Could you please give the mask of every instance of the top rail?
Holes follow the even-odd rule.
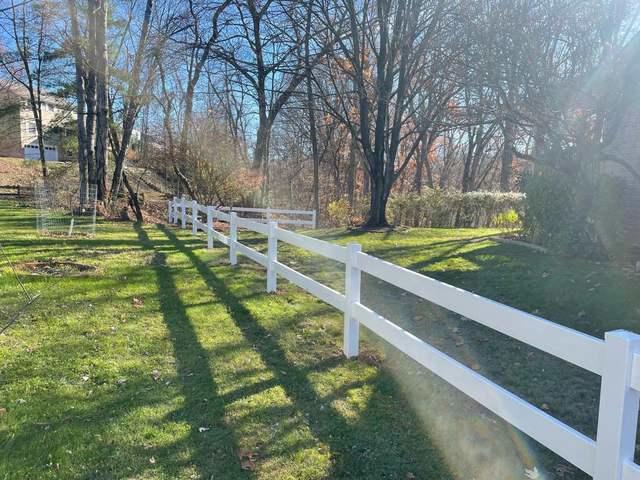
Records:
[[[312,251],[312,252],[330,259],[345,263],[347,255],[347,248],[303,235],[279,228],[276,228],[276,237],[280,240],[298,247],[304,249]]]
[[[261,234],[268,235],[268,226],[263,223],[257,222],[256,221],[240,217],[237,217],[237,222],[238,226],[246,229],[254,231]]]
[[[226,213],[223,212],[219,210],[215,210],[215,217],[220,220],[227,222],[229,222],[231,217],[230,214]]]
[[[358,253],[357,257],[358,265],[363,271],[454,312],[469,318],[495,330],[597,374],[602,375],[603,355],[603,341],[582,333],[461,289],[363,253]]]
[[[252,213],[271,213],[276,214],[305,215],[311,215],[315,212],[311,211],[298,210],[282,209],[263,208],[245,207],[230,207],[226,206],[224,207],[219,207],[218,210],[227,211],[243,212]]]

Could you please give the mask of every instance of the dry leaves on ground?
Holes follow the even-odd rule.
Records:
[[[255,470],[256,466],[255,462],[256,462],[258,455],[256,452],[252,452],[244,450],[239,450],[237,455],[240,461],[240,465],[242,470],[251,471]]]

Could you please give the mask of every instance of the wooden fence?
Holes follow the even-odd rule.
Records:
[[[622,330],[607,332],[602,340],[460,289],[363,253],[357,243],[341,246],[279,228],[275,220],[266,224],[238,217],[237,212],[228,212],[174,198],[168,205],[168,220],[185,228],[190,224],[194,235],[203,230],[207,235],[207,246],[212,249],[215,240],[229,247],[230,264],[236,265],[238,253],[267,268],[266,292],[276,291],[278,277],[282,277],[344,313],[343,350],[346,357],[358,356],[359,346],[359,328],[362,324],[407,355],[512,425],[565,459],[597,480],[640,480],[640,466],[634,463],[640,394],[640,335]],[[596,374],[601,376],[601,386],[597,432],[594,440],[519,397],[403,329],[360,302],[361,272],[374,276],[433,303]],[[288,243],[345,265],[345,293],[338,292],[278,261],[278,242]],[[238,227],[268,236],[268,249],[266,255],[240,243],[237,236]],[[229,223],[229,236],[213,229],[215,220]]]
[[[34,194],[34,190],[33,187],[16,185],[0,185],[0,198],[12,198],[19,199],[32,198]]]

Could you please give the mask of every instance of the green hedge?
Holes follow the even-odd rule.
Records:
[[[571,176],[554,170],[539,168],[536,173],[525,177],[523,186],[527,196],[523,221],[523,232],[529,241],[547,247],[553,251],[569,255],[594,259],[611,258],[625,255],[623,232],[624,220],[621,197],[623,190],[618,180],[602,175],[592,178],[582,175]]]
[[[456,191],[449,191],[434,189],[426,189],[419,193],[395,194],[390,198],[388,206],[388,217],[393,224],[417,227],[472,227],[476,228],[491,227],[504,227],[513,228],[519,226],[519,219],[523,211],[525,195],[520,193],[512,193],[477,191],[464,193]]]

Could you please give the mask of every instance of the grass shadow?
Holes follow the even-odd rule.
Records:
[[[347,420],[335,407],[333,402],[319,395],[310,379],[308,370],[292,363],[288,358],[287,353],[271,330],[267,329],[226,283],[170,230],[164,226],[157,227],[170,239],[176,249],[188,258],[211,291],[225,304],[230,315],[246,339],[255,349],[264,363],[274,375],[274,379],[284,390],[297,409],[304,414],[314,436],[331,450],[332,468],[329,478],[405,478],[415,474],[417,478],[451,478],[441,458],[406,402],[397,394],[398,390],[392,378],[380,369],[370,381],[372,392],[366,408],[356,420]],[[359,368],[357,360],[341,360],[355,368]]]
[[[175,354],[177,374],[182,380],[181,390],[184,396],[184,404],[181,409],[172,413],[172,418],[187,421],[190,426],[189,436],[180,442],[192,452],[192,461],[202,478],[228,478],[235,472],[234,478],[243,478],[247,476],[240,470],[235,454],[237,447],[233,434],[224,423],[225,401],[220,397],[218,387],[211,373],[208,360],[209,352],[201,345],[196,332],[178,292],[171,267],[167,265],[166,254],[156,248],[143,227],[136,225],[135,229],[144,249],[154,251],[153,269],[155,270],[162,316],[169,331]],[[177,444],[166,448],[153,450],[159,458],[173,457],[177,452]],[[207,440],[213,437],[216,439],[216,444],[222,442],[227,447],[213,452],[207,445]],[[209,429],[204,436],[198,429],[205,426]],[[175,462],[166,462],[174,468]],[[177,473],[173,470],[166,473]]]

